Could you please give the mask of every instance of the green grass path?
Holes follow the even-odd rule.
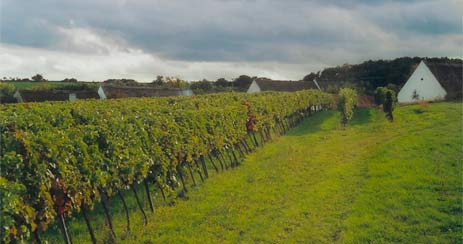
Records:
[[[181,200],[174,206],[161,206],[151,215],[149,224],[144,228],[140,217],[133,219],[133,233],[121,243],[357,243],[462,243],[462,123],[462,104],[452,103],[438,103],[421,110],[418,106],[401,107],[396,110],[394,123],[387,123],[382,112],[373,110],[358,110],[352,123],[345,129],[339,127],[339,118],[337,112],[327,111],[308,119],[288,134],[273,141],[249,156],[239,167],[212,177],[203,184],[191,190],[186,201]],[[120,217],[119,222],[124,225],[124,219]]]

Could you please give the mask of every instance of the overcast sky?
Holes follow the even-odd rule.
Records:
[[[109,78],[132,78],[142,81],[151,81],[158,75],[176,76],[185,79],[192,80],[205,78],[213,80],[221,77],[232,78],[242,74],[280,79],[301,79],[304,75],[328,66],[362,62],[369,59],[384,59],[405,56],[438,56],[461,57],[463,53],[463,0],[404,0],[400,1],[358,0],[321,0],[317,1],[293,0],[84,0],[0,0],[0,76],[29,77],[39,72],[49,79],[61,79],[73,77],[83,80],[103,80]]]

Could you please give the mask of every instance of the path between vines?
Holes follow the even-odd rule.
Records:
[[[239,167],[216,175],[189,191],[187,200],[180,200],[173,206],[162,206],[149,216],[150,220],[147,226],[143,227],[141,218],[133,220],[132,233],[121,243],[308,243],[361,242],[375,241],[382,242],[403,242],[413,241],[435,243],[450,243],[458,240],[458,228],[462,222],[457,217],[461,207],[456,213],[448,210],[457,207],[461,197],[458,188],[461,181],[458,177],[461,173],[461,134],[459,136],[458,105],[435,105],[423,114],[414,113],[413,107],[400,108],[396,115],[397,121],[391,124],[386,121],[380,111],[372,109],[357,112],[353,121],[346,129],[340,128],[338,112],[326,111],[309,118],[286,135],[276,139],[250,155]],[[446,153],[437,155],[435,150],[451,144]],[[432,153],[423,151],[436,144]],[[441,112],[442,107],[450,108],[452,112]],[[417,154],[426,156],[415,162]],[[437,158],[443,163],[438,167],[435,162]],[[404,145],[411,145],[403,154]],[[442,225],[454,230],[444,231]]]

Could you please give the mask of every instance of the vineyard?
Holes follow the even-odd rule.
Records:
[[[211,167],[216,173],[237,166],[244,156],[271,139],[272,135],[281,135],[315,112],[333,107],[334,101],[333,96],[317,91],[310,90],[292,93],[264,93],[255,95],[241,94],[226,94],[191,97],[131,99],[100,101],[81,101],[70,103],[59,103],[21,104],[1,107],[1,167],[0,188],[2,203],[2,242],[18,242],[32,240],[40,244],[40,232],[45,231],[51,223],[58,222],[65,243],[71,243],[71,238],[67,230],[66,219],[76,213],[81,213],[84,217],[92,242],[96,243],[91,222],[88,217],[97,202],[102,204],[109,228],[114,238],[118,234],[113,229],[108,204],[109,199],[119,197],[125,203],[122,191],[132,191],[147,222],[137,189],[140,184],[144,189],[152,212],[154,208],[148,187],[154,185],[167,198],[179,191],[184,193],[188,191],[187,176],[196,184],[195,178],[202,181],[207,180]]]

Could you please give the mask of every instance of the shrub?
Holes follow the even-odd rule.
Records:
[[[203,92],[211,91],[213,87],[211,82],[204,79],[202,81],[192,82],[190,86],[192,90],[197,91],[205,91]]]
[[[354,111],[354,109],[356,106],[358,101],[358,97],[357,93],[354,89],[348,88],[343,88],[339,90],[339,95],[338,108],[341,113],[341,123],[344,127],[348,122],[348,121],[352,119]]]
[[[47,81],[43,76],[42,74],[38,74],[34,75],[32,78],[31,76],[32,81],[37,82],[45,82]]]
[[[374,99],[377,106],[382,105],[384,102],[386,93],[388,89],[385,87],[377,87],[375,91]]]
[[[11,103],[16,102],[15,97],[14,99],[14,94],[16,90],[15,86],[13,84],[7,83],[0,83],[0,103]]]
[[[378,87],[377,89],[376,87],[374,99],[375,99],[375,104],[379,106],[384,104],[386,98],[386,94],[389,92],[391,93],[393,101],[393,105],[397,103],[397,98],[395,90],[391,89],[388,87]]]
[[[378,87],[375,92],[375,101],[376,105],[380,106],[381,105],[383,106],[383,110],[386,114],[386,118],[387,117],[389,121],[393,122],[393,116],[392,112],[394,109],[397,103],[397,99],[396,92],[393,90],[387,87]]]

